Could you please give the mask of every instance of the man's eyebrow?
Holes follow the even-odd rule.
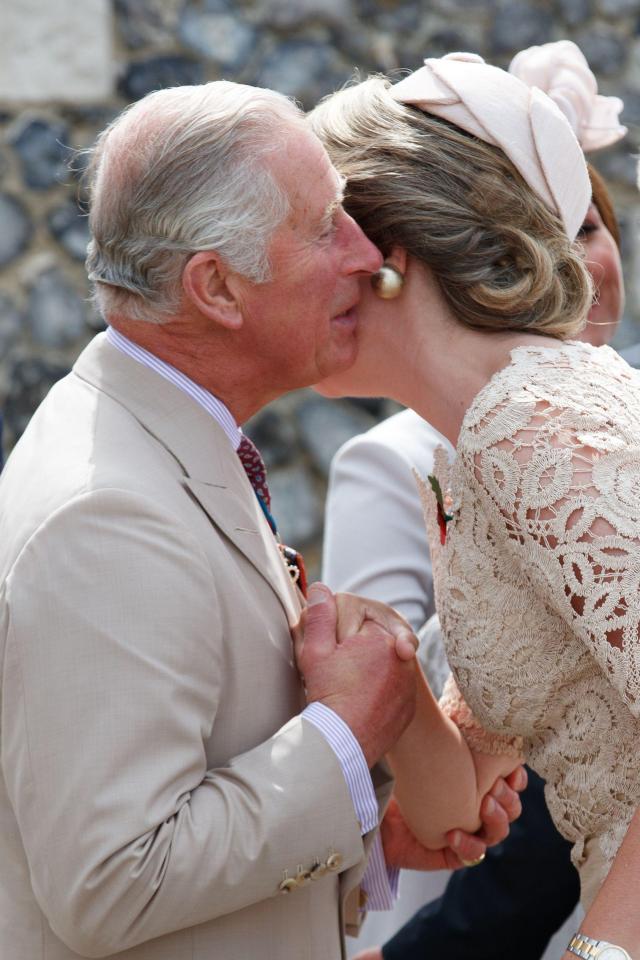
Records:
[[[324,213],[323,220],[330,219],[338,208],[342,205],[347,182],[346,178],[340,175],[335,198],[328,203]]]

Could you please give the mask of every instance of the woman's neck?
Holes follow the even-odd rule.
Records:
[[[449,318],[431,317],[428,325],[418,320],[402,339],[399,349],[388,352],[386,369],[387,395],[412,409],[429,422],[455,446],[457,442],[464,417],[476,396],[495,374],[509,364],[512,349],[520,345],[559,346],[559,342],[550,338],[524,333],[473,330]]]

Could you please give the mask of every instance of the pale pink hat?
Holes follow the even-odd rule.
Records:
[[[514,75],[488,64],[478,55],[467,53],[454,53],[441,58],[426,58],[423,66],[391,88],[390,95],[402,103],[410,104],[450,122],[486,142],[501,148],[531,187],[551,210],[559,215],[569,237],[574,240],[583,221],[591,199],[591,187],[582,149],[566,117],[552,100],[538,88],[528,86]]]
[[[530,86],[540,88],[553,100],[566,116],[583,150],[589,152],[609,146],[623,138],[627,132],[627,128],[619,123],[618,117],[623,108],[623,101],[617,97],[599,95],[596,79],[580,49],[571,41],[565,40],[531,47],[522,51],[513,58],[508,71]]]

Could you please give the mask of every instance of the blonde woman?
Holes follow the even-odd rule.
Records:
[[[386,263],[360,308],[359,356],[353,368],[322,383],[325,394],[383,394],[399,400],[430,421],[458,450],[452,469],[442,455],[421,489],[429,526],[437,603],[453,674],[443,701],[476,756],[523,754],[547,781],[547,801],[557,827],[572,843],[588,916],[566,955],[619,959],[640,951],[640,921],[634,904],[640,891],[640,766],[635,745],[640,728],[640,669],[637,665],[640,570],[640,487],[640,378],[613,351],[575,342],[592,303],[592,286],[576,239],[591,200],[591,188],[582,152],[567,120],[545,95],[472,55],[458,54],[432,61],[394,87],[377,77],[333,96],[313,112],[310,121],[348,182],[346,207],[385,255]],[[397,798],[413,830],[428,842],[435,828],[446,828],[446,811],[429,793],[428,696],[391,758],[398,780]],[[600,98],[601,122],[617,127],[617,105]]]

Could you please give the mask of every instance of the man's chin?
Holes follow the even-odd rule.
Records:
[[[369,398],[376,397],[380,395],[379,391],[374,390],[358,382],[358,378],[350,375],[352,371],[344,371],[344,372],[331,375],[320,381],[312,385],[312,389],[321,395],[326,397],[335,399],[345,397]]]
[[[334,399],[350,395],[348,391],[343,389],[333,382],[332,378],[329,378],[311,386],[312,389],[319,394],[325,397]]]

